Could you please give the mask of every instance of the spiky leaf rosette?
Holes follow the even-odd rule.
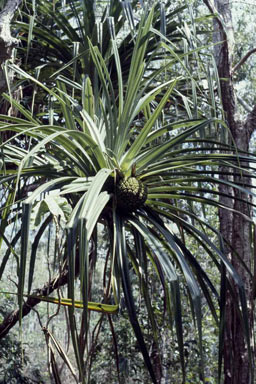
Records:
[[[145,202],[147,198],[147,187],[139,180],[135,177],[127,177],[129,178],[122,179],[117,185],[116,191],[117,207],[125,211],[133,211],[142,206]]]

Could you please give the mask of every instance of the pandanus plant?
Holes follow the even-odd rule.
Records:
[[[153,384],[158,382],[138,318],[130,277],[131,273],[137,277],[151,326],[153,339],[157,346],[159,331],[147,283],[148,270],[150,262],[162,287],[168,315],[175,325],[184,381],[185,377],[181,284],[185,284],[190,301],[193,316],[198,329],[200,352],[202,357],[202,297],[204,297],[222,333],[222,323],[216,310],[228,287],[241,312],[246,330],[247,319],[246,300],[241,280],[218,246],[211,241],[207,231],[216,235],[223,246],[223,240],[220,233],[190,208],[190,202],[218,207],[218,184],[226,183],[245,192],[245,187],[221,179],[220,165],[235,169],[236,174],[240,172],[240,162],[251,164],[256,159],[246,154],[242,154],[223,143],[207,138],[208,127],[226,125],[215,118],[208,119],[201,114],[200,119],[174,120],[170,102],[173,93],[177,93],[177,87],[185,81],[183,76],[172,78],[166,81],[166,72],[171,73],[173,58],[167,59],[159,69],[150,70],[150,58],[145,59],[148,43],[162,34],[152,29],[153,10],[144,13],[133,37],[134,44],[128,76],[123,76],[118,44],[113,33],[110,40],[114,62],[109,70],[99,49],[88,40],[89,54],[94,64],[98,85],[96,90],[89,76],[82,76],[80,83],[62,76],[58,77],[54,86],[50,88],[14,64],[9,66],[22,81],[29,82],[44,90],[48,96],[50,106],[37,116],[7,95],[3,95],[24,117],[1,116],[0,130],[15,132],[14,136],[1,144],[1,184],[6,190],[6,197],[2,206],[1,236],[14,220],[20,220],[21,251],[18,260],[18,290],[19,304],[22,309],[23,294],[31,294],[39,239],[43,234],[50,217],[54,218],[54,210],[48,205],[48,217],[42,216],[39,230],[40,236],[35,239],[30,253],[29,248],[29,234],[31,211],[37,203],[45,201],[46,194],[55,192],[72,208],[66,218],[65,235],[65,245],[60,263],[68,265],[68,301],[70,328],[81,381],[85,382],[83,355],[85,348],[79,344],[76,320],[76,298],[75,281],[79,280],[86,336],[89,326],[88,309],[97,309],[89,300],[90,282],[89,275],[93,256],[96,267],[97,233],[100,224],[107,236],[105,261],[109,269],[111,285],[105,294],[103,304],[110,305],[99,309],[111,313],[124,297],[131,324]],[[199,261],[196,253],[192,253],[183,240],[185,234],[191,236],[214,263],[224,282],[219,293]],[[6,236],[1,237],[9,247],[1,265],[1,276],[9,255],[14,252],[13,242],[9,242]],[[168,51],[168,39],[163,36],[158,40],[161,55],[164,47]],[[232,280],[239,286],[240,297],[236,296]],[[29,145],[22,146],[23,138],[29,138]],[[25,274],[28,263],[28,284],[26,288]],[[113,85],[112,76],[117,80],[117,87]],[[167,52],[173,55],[173,48]]]

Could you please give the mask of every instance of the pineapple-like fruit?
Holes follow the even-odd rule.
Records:
[[[122,210],[127,211],[133,211],[142,206],[145,202],[147,198],[147,188],[141,181],[136,178],[131,176],[127,178],[120,180],[116,187],[116,195],[117,207]]]

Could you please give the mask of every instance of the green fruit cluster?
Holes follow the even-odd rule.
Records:
[[[120,180],[116,187],[116,199],[118,208],[127,211],[133,211],[142,206],[145,202],[147,198],[147,188],[141,181],[134,177],[129,177],[124,179]]]

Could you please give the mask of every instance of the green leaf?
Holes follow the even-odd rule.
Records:
[[[32,244],[31,250],[30,263],[29,269],[28,284],[28,293],[30,293],[32,287],[34,272],[35,265],[38,247],[40,241],[44,233],[52,219],[52,215],[48,215],[48,216],[44,221],[38,231],[36,235]]]
[[[117,241],[116,247],[119,260],[122,279],[123,290],[127,308],[130,320],[132,326],[139,345],[139,347],[143,356],[145,364],[150,374],[152,382],[156,384],[157,382],[153,368],[149,356],[142,332],[139,324],[137,319],[135,306],[133,297],[132,293],[132,289],[129,277],[129,273],[127,261],[127,252],[126,245],[125,232],[124,225],[122,219],[116,217]]]
[[[20,261],[18,279],[19,277],[18,286],[18,293],[19,315],[19,321],[21,327],[22,317],[23,296],[25,280],[26,272],[26,266],[27,258],[29,243],[29,232],[30,222],[31,204],[27,203],[23,203],[22,208],[22,213],[21,236],[21,248]]]
[[[84,109],[88,114],[91,118],[93,121],[94,119],[94,113],[95,115],[94,106],[94,97],[92,87],[92,85],[89,77],[87,76],[84,80],[82,90],[83,90],[82,97],[82,104]]]
[[[153,113],[150,119],[151,120],[148,120],[143,128],[139,134],[136,138],[134,142],[128,150],[122,159],[121,164],[123,170],[125,171],[129,169],[135,157],[136,157],[140,150],[145,144],[147,137],[154,124],[161,113],[174,87],[176,83],[176,81],[174,81],[172,85],[166,92],[164,96]]]

